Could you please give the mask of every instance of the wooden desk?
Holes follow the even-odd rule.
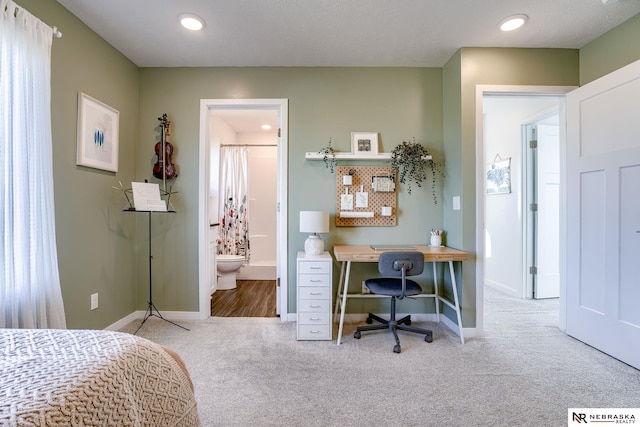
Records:
[[[453,265],[453,261],[464,261],[469,258],[466,252],[446,247],[435,247],[423,245],[412,245],[413,249],[404,249],[418,251],[423,253],[425,262],[433,262],[434,294],[421,294],[417,297],[428,297],[436,299],[436,316],[440,318],[438,301],[441,301],[456,311],[460,339],[464,345],[464,340],[462,328],[460,307],[456,280]],[[383,296],[368,294],[348,294],[348,287],[351,262],[377,262],[381,253],[386,250],[375,250],[367,245],[336,245],[333,249],[335,260],[342,262],[334,315],[337,316],[338,307],[340,310],[340,318],[337,341],[340,346],[343,330],[344,318],[347,298],[379,298]],[[453,303],[438,294],[438,282],[436,268],[436,262],[448,262],[454,298]]]

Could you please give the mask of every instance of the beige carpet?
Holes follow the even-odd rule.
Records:
[[[201,419],[205,426],[558,426],[567,425],[567,409],[573,407],[640,407],[640,372],[558,331],[557,300],[530,301],[511,298],[489,289],[486,293],[486,333],[484,337],[470,339],[462,346],[457,336],[441,325],[425,324],[434,330],[434,342],[428,345],[419,335],[401,333],[402,354],[392,353],[393,338],[386,332],[364,334],[361,340],[352,339],[353,325],[349,325],[342,346],[336,346],[335,342],[300,342],[295,340],[295,324],[260,318],[213,318],[198,322],[182,322],[192,331],[185,331],[152,316],[138,334],[174,349],[183,357],[194,381]],[[137,328],[139,321],[124,328],[130,332]]]

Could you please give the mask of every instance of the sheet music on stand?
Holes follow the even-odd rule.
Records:
[[[167,212],[167,205],[165,201],[161,199],[159,184],[155,183],[132,182],[132,186],[133,198],[135,209],[139,211],[162,212]]]

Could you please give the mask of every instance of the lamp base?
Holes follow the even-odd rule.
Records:
[[[324,251],[324,241],[319,236],[314,234],[315,235],[311,235],[306,239],[304,247],[305,249],[305,254],[308,256],[314,256],[321,255]]]

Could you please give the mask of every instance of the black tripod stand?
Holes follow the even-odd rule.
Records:
[[[189,329],[163,317],[162,315],[153,303],[152,294],[152,260],[153,258],[151,248],[151,239],[152,235],[151,228],[151,217],[152,211],[147,211],[148,213],[149,245],[149,293],[148,306],[144,317],[141,323],[134,333],[135,336],[137,333],[147,320],[149,317],[154,316],[158,317],[163,320],[181,328],[185,330],[189,330]]]

